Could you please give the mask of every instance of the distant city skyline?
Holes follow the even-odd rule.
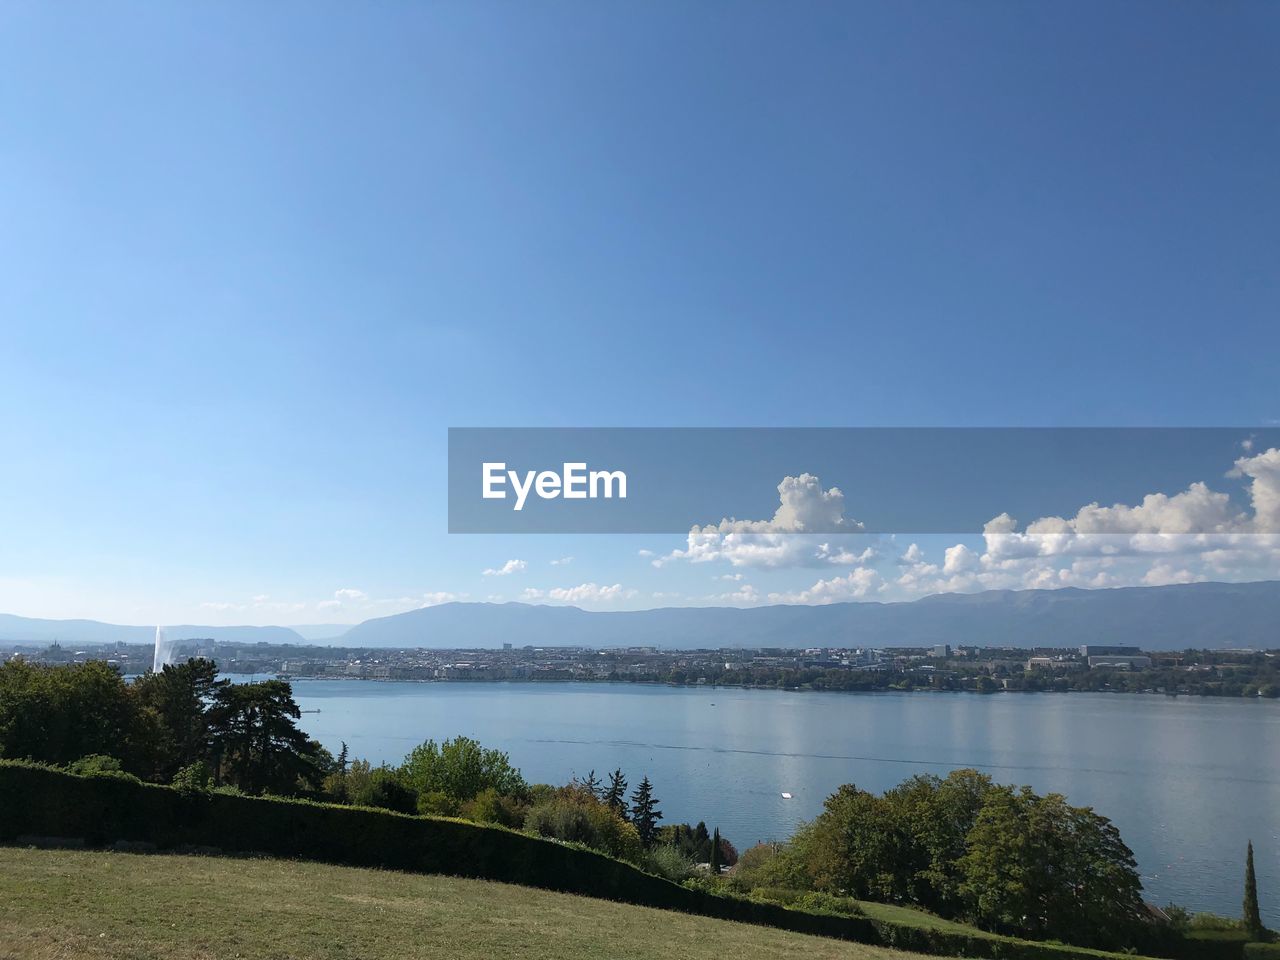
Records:
[[[781,8],[652,3],[632,10],[555,2],[536,9],[486,3],[355,9],[336,4],[255,9],[205,8],[84,8],[72,22],[44,5],[9,5],[0,14],[0,317],[0,612],[140,623],[344,624],[452,599],[574,604],[593,609],[905,598],[946,590],[1280,577],[1280,496],[1280,455],[1242,445],[1213,475],[1169,478],[1120,542],[1051,546],[999,525],[983,535],[807,541],[763,529],[754,540],[717,527],[731,509],[705,517],[711,536],[450,536],[446,531],[446,430],[452,426],[1275,426],[1278,422],[1280,198],[1273,169],[1280,142],[1275,5],[931,6],[928,11],[889,2]],[[1247,504],[1254,527],[1173,541],[1180,512],[1214,509],[1213,491]],[[761,490],[756,521],[771,521],[781,474]],[[817,473],[819,495],[842,481]]]

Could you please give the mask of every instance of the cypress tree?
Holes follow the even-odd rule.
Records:
[[[643,846],[648,848],[653,846],[657,838],[657,822],[663,816],[657,807],[658,800],[652,795],[652,786],[646,775],[632,796],[632,822],[636,828]]]
[[[710,871],[713,876],[720,875],[722,868],[722,857],[720,835],[717,826],[713,832],[711,843],[710,856]]]
[[[1245,880],[1245,890],[1243,906],[1243,924],[1251,939],[1261,939],[1264,933],[1264,929],[1260,916],[1252,844],[1250,840],[1247,849]]]
[[[710,860],[711,839],[706,827],[705,822],[699,821],[694,831],[693,838],[693,844],[695,848],[695,859],[699,862]]]

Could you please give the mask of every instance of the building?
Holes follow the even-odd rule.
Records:
[[[1148,669],[1151,665],[1151,657],[1144,655],[1127,656],[1117,655],[1094,655],[1088,657],[1089,669],[1102,668],[1129,670]]]
[[[932,649],[932,656],[935,658],[949,658],[951,655],[951,649],[949,644],[935,644]]]
[[[1128,657],[1141,655],[1143,651],[1137,646],[1091,645],[1082,645],[1079,649],[1081,657],[1088,658],[1097,656],[1112,657]]]

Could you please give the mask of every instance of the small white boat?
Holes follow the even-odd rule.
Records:
[[[788,800],[792,799],[792,794],[788,792],[782,792],[781,797]]]

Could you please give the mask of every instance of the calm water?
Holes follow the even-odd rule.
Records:
[[[818,814],[825,796],[847,781],[878,792],[913,774],[975,766],[1002,782],[1030,784],[1040,792],[1057,791],[1112,818],[1137,856],[1148,898],[1239,916],[1246,840],[1254,840],[1264,919],[1280,925],[1280,703],[1116,695],[831,694],[607,684],[395,683],[338,680],[297,682],[294,691],[304,710],[303,727],[335,753],[345,739],[353,756],[398,763],[417,742],[462,734],[507,751],[531,782],[563,783],[594,768],[599,776],[620,765],[633,784],[648,773],[667,820],[716,824],[741,849],[762,840],[786,838],[798,822]]]

